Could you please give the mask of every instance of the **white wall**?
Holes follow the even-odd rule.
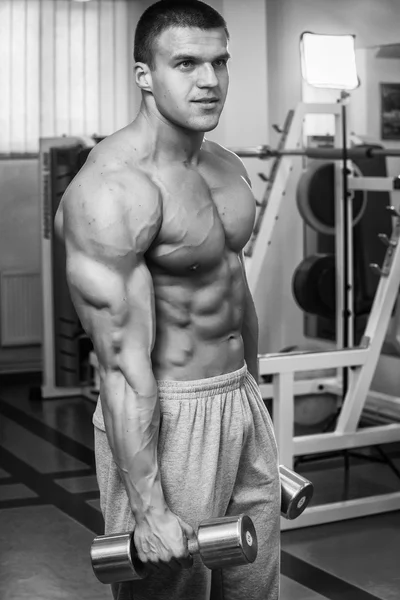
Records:
[[[380,119],[381,111],[380,83],[400,83],[400,59],[388,59],[376,58],[376,54],[375,50],[368,50],[366,59],[367,67],[366,87],[367,107],[367,134],[380,142],[387,148],[400,149],[400,141],[382,140],[381,135],[381,123]],[[392,176],[396,176],[400,174],[400,157],[387,157],[388,174]]]
[[[249,4],[240,0],[208,0],[208,3],[221,13],[226,20],[230,36],[229,50],[232,58],[229,64],[230,76],[230,86],[226,103],[219,125],[213,132],[208,133],[207,137],[227,147],[260,145],[268,143],[268,83],[267,60],[267,20],[265,0],[251,0],[251,10],[249,10]],[[255,159],[245,159],[244,162],[250,177],[256,198],[261,199],[265,189],[265,185],[258,176],[258,172],[264,171],[266,165]]]

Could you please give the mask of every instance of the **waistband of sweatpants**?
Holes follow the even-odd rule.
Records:
[[[165,380],[157,380],[159,398],[163,400],[168,399],[196,399],[211,396],[236,390],[243,384],[247,374],[247,366],[245,363],[244,366],[235,371],[213,377],[196,380],[185,381]]]

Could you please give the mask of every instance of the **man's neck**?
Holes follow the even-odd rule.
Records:
[[[137,117],[135,123],[145,134],[144,138],[148,157],[151,161],[156,163],[169,162],[178,162],[192,164],[197,164],[201,147],[204,137],[204,132],[191,132],[180,127],[168,121],[158,113],[150,110],[142,103],[141,108]]]

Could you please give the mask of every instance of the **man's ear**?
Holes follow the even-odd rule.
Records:
[[[147,64],[140,62],[136,62],[134,66],[135,76],[135,80],[137,85],[141,90],[151,92],[152,90],[152,78],[150,69]]]

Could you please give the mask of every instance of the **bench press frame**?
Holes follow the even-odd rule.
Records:
[[[370,387],[397,297],[400,284],[400,216],[393,208],[394,222],[391,239],[387,241],[387,251],[374,301],[360,346],[354,348],[352,337],[352,314],[350,314],[350,347],[343,349],[343,339],[341,324],[344,303],[343,290],[343,236],[347,235],[352,249],[351,201],[343,204],[343,163],[335,161],[335,202],[339,217],[336,222],[337,328],[337,349],[332,351],[300,353],[259,355],[260,376],[272,376],[272,384],[259,384],[264,399],[272,398],[274,426],[282,463],[293,469],[295,456],[318,454],[400,441],[400,422],[358,429],[358,424],[368,397],[375,397]],[[325,379],[295,381],[294,375],[298,372],[333,368],[348,371],[348,381],[334,431],[312,435],[293,436],[295,395],[321,392],[321,387],[341,397],[343,383],[340,377]],[[293,529],[400,509],[400,484],[399,491],[319,505],[312,505],[294,521],[281,520],[282,530]],[[254,242],[252,256],[246,259],[246,269],[249,285],[253,295],[260,282],[262,268],[270,246],[281,203],[291,175],[293,158],[288,154],[282,153],[268,197],[268,201],[257,238]],[[300,103],[296,108],[291,125],[283,145],[283,151],[300,147],[303,121],[308,114],[333,114],[335,119],[335,147],[343,147],[342,127],[343,101],[336,104],[312,104]],[[398,191],[398,181],[390,178],[348,177],[348,190]],[[351,284],[347,290],[349,307],[353,306],[353,290]],[[352,282],[352,250],[348,257],[348,273]],[[343,225],[343,210],[348,210],[348,227],[345,232]],[[392,398],[400,405],[400,398]]]

